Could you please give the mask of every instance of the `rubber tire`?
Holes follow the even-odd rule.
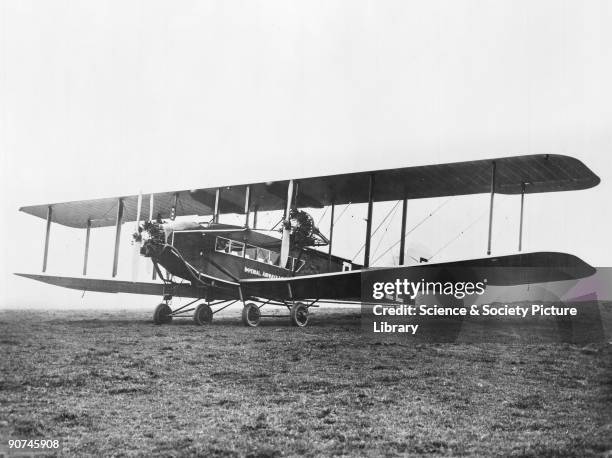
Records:
[[[300,327],[304,327],[308,324],[309,318],[309,312],[308,308],[305,304],[301,303],[296,303],[291,307],[290,314],[290,318],[292,326]]]
[[[200,326],[206,325],[211,323],[213,319],[213,315],[212,310],[209,305],[205,303],[200,303],[196,308],[193,317],[195,323]]]
[[[247,302],[243,308],[242,313],[242,320],[245,326],[250,327],[256,327],[259,325],[261,318],[261,312],[259,308],[255,303],[251,302]]]
[[[171,308],[165,303],[159,303],[155,309],[153,316],[153,320],[154,324],[158,325],[170,323],[173,317],[169,315],[172,313]]]

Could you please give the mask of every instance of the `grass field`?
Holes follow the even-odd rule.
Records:
[[[285,320],[268,320],[255,330],[242,327],[237,310],[229,311],[208,327],[196,327],[188,318],[160,327],[150,323],[150,311],[0,311],[1,376],[0,381],[0,448],[11,438],[59,439],[65,455],[249,456],[253,457],[343,455],[389,456],[408,455],[601,456],[612,448],[612,344],[577,346],[563,344],[516,346],[497,344],[418,344],[406,342],[381,342],[359,330],[359,310],[319,308],[307,329],[291,328]]]

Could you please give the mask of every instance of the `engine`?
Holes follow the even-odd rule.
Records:
[[[166,234],[164,230],[164,224],[156,221],[145,221],[143,224],[138,226],[138,230],[132,237],[135,243],[141,243],[140,254],[146,257],[158,257],[166,243]]]
[[[295,209],[291,209],[288,220],[284,223],[289,226],[291,237],[291,243],[293,247],[298,248],[313,246],[324,246],[329,244],[329,240],[323,235],[315,225],[314,221],[311,215],[302,210]]]

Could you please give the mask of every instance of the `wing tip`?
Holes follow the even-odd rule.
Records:
[[[21,273],[14,272],[13,275],[14,275],[27,278],[35,278],[35,274],[31,274]]]
[[[580,190],[589,189],[599,185],[602,179],[581,160],[573,156],[568,155],[564,154],[546,154],[545,157],[552,157],[561,158],[575,162],[578,166],[582,167],[586,175],[582,181],[583,186],[578,187],[574,190]]]

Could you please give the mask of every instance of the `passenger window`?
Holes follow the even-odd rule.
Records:
[[[267,249],[257,248],[257,260],[260,262],[266,263],[270,264],[270,253]]]
[[[230,250],[230,254],[241,257],[243,257],[244,253],[245,246],[244,243],[239,242],[231,240]]]
[[[257,259],[257,248],[254,246],[250,245],[246,245],[245,257],[249,259]]]
[[[227,239],[222,238],[218,237],[216,241],[215,251],[227,253],[229,252],[229,240]]]
[[[222,252],[268,264],[275,265],[275,266],[279,264],[280,254],[266,249],[221,237],[216,238],[215,250],[218,252]],[[295,257],[289,257],[284,268],[290,270],[300,271],[306,262],[302,260],[298,261]]]

